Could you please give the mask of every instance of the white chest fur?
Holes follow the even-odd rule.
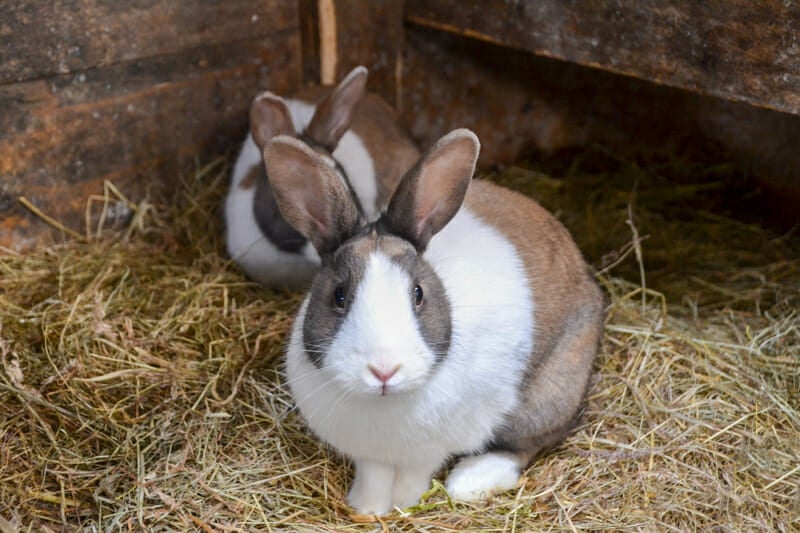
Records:
[[[302,414],[313,431],[346,455],[398,465],[442,461],[449,455],[476,450],[488,443],[493,432],[518,402],[518,392],[526,361],[533,344],[533,301],[524,266],[512,245],[496,230],[464,208],[431,242],[424,256],[442,280],[451,305],[452,333],[449,353],[418,388],[407,393],[389,394],[385,396],[354,394],[338,382],[326,363],[320,371],[310,362],[303,349],[302,328],[308,300],[301,307],[287,352],[287,374],[289,385]]]

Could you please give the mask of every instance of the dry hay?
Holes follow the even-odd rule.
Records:
[[[539,197],[570,226],[599,269],[611,265],[598,276],[610,296],[605,340],[582,423],[566,442],[531,466],[517,490],[477,505],[453,504],[437,482],[418,507],[378,520],[354,516],[344,502],[350,467],[305,432],[281,384],[279,361],[298,295],[266,291],[248,282],[224,259],[219,242],[219,208],[227,179],[224,163],[216,162],[186,180],[170,202],[133,206],[134,222],[126,234],[104,232],[22,256],[5,251],[0,262],[0,531],[120,530],[287,531],[409,531],[654,530],[787,531],[800,529],[800,247],[792,237],[780,237],[703,209],[678,210],[678,203],[702,203],[707,185],[680,185],[627,164],[616,177],[587,173],[566,182],[514,167],[496,178]],[[640,181],[634,204],[629,208],[633,182]],[[117,201],[110,187],[106,200],[106,207]],[[645,269],[636,260],[638,242]]]

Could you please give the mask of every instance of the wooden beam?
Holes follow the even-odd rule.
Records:
[[[275,0],[256,2],[240,0],[227,0],[223,2],[210,2],[203,0],[186,0],[163,2],[128,2],[124,1],[84,2],[77,0],[57,0],[46,2],[29,2],[22,0],[0,2],[0,35],[4,44],[0,48],[0,83],[16,82],[66,74],[164,54],[171,54],[197,47],[215,46],[235,40],[257,40],[296,23],[296,6],[294,2]]]
[[[775,0],[729,0],[722,2],[688,2],[645,0],[566,2],[559,0],[465,2],[458,0],[407,0],[406,20],[412,23],[508,46],[543,55],[696,92],[800,115],[800,3]]]
[[[746,176],[759,184],[771,218],[791,226],[800,223],[800,122],[800,116],[761,108],[742,103],[703,95],[496,45],[450,33],[412,25],[406,31],[404,84],[408,95],[401,118],[415,140],[425,147],[455,127],[467,127],[475,131],[481,140],[481,170],[550,152],[572,153],[583,151],[587,145],[601,145],[617,156],[635,160],[645,154],[658,154],[654,159],[676,157],[710,167],[718,164],[735,165]]]

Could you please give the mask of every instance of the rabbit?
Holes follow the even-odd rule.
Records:
[[[321,257],[321,267],[300,307],[286,349],[285,369],[288,387],[302,417],[315,435],[352,460],[356,472],[347,498],[358,513],[382,514],[417,503],[436,473],[453,457],[459,457],[444,486],[454,500],[475,501],[516,487],[524,469],[539,452],[560,442],[573,427],[583,403],[604,326],[604,297],[567,229],[534,200],[484,180],[471,180],[480,146],[475,133],[459,128],[440,138],[402,179],[376,222],[363,218],[337,174],[307,145],[287,136],[276,136],[266,147],[264,156],[278,205],[287,222],[308,239]]]
[[[267,286],[294,289],[306,288],[319,267],[319,256],[307,239],[286,223],[276,205],[271,191],[268,173],[262,159],[262,150],[271,138],[281,134],[297,136],[319,152],[326,163],[334,168],[350,189],[367,220],[376,218],[403,174],[419,158],[419,150],[399,125],[391,107],[379,97],[365,92],[368,71],[362,65],[354,69],[334,88],[317,86],[306,88],[290,99],[284,99],[270,92],[262,93],[253,100],[250,111],[250,130],[233,169],[230,187],[225,203],[226,243],[229,255],[249,277]]]

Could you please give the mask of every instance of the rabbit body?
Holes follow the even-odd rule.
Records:
[[[349,106],[347,118],[341,119],[346,130],[339,136],[323,140],[308,132],[313,120],[319,119],[318,110],[338,92],[351,90],[353,79],[365,83],[367,70],[359,66],[336,87],[306,87],[292,98],[282,99],[267,93],[273,105],[283,105],[288,117],[279,117],[291,125],[262,124],[266,121],[275,121],[273,114],[266,118],[256,112],[256,106],[265,102],[262,95],[254,101],[251,116],[251,128],[235,163],[224,208],[226,245],[229,255],[249,277],[267,286],[295,289],[307,287],[319,267],[319,256],[311,244],[285,223],[272,199],[262,153],[263,146],[270,136],[284,133],[305,132],[309,141],[334,145],[328,154],[322,154],[328,164],[343,171],[342,179],[348,181],[367,218],[375,219],[402,175],[418,159],[419,151],[399,125],[390,106],[374,94],[354,94],[347,102],[335,101],[333,113],[340,112],[342,107]],[[321,112],[331,114],[330,105]],[[266,138],[257,142],[259,134]]]
[[[602,330],[604,301],[581,255],[565,228],[531,199],[481,180],[469,183],[477,156],[477,139],[469,132],[458,130],[443,138],[401,182],[384,215],[374,224],[355,223],[334,246],[291,213],[288,218],[310,238],[323,257],[323,266],[299,312],[287,350],[286,369],[288,383],[299,409],[313,432],[354,461],[356,472],[348,500],[359,512],[380,513],[414,504],[429,485],[431,477],[452,456],[464,456],[449,474],[446,488],[455,499],[474,500],[517,486],[521,471],[539,451],[560,441],[574,422],[587,387]],[[267,160],[297,148],[277,142]],[[292,199],[280,193],[279,204],[291,204]],[[342,219],[353,216],[342,207]]]
[[[297,250],[284,250],[264,234],[257,221],[253,206],[256,198],[256,181],[266,177],[261,149],[257,146],[252,134],[248,134],[234,166],[229,191],[225,201],[226,244],[229,255],[249,277],[267,286],[284,286],[295,289],[305,287],[318,269],[319,257],[311,244],[307,242]],[[334,155],[342,158],[350,169],[353,177],[364,176],[363,184],[374,178],[371,162],[359,138],[353,132],[346,132]],[[316,106],[309,102],[287,98],[286,103],[290,110],[293,123],[297,131],[303,131],[310,121]],[[352,168],[355,164],[361,168]]]

